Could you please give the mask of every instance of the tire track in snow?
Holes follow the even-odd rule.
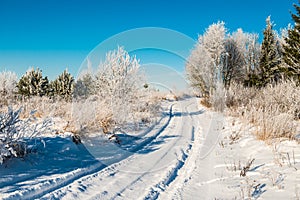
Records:
[[[133,180],[128,184],[127,185],[122,187],[122,189],[117,192],[116,193],[116,194],[111,197],[108,198],[111,199],[116,199],[122,197],[123,193],[127,190],[132,187],[140,181],[141,181],[143,177],[144,177],[153,171],[158,164],[169,152],[170,151],[165,151],[165,153],[161,155],[160,159],[159,159],[153,164],[151,168],[144,172]],[[169,115],[170,115],[168,122],[165,126],[162,127],[154,139],[142,148],[137,151],[137,153],[141,152],[142,151],[153,144],[151,143],[156,141],[155,140],[159,138],[159,137],[166,129],[170,124],[170,123],[174,116],[172,107],[173,109],[174,104],[172,104],[171,107]],[[98,194],[98,195],[95,196],[89,199],[101,199],[102,196]],[[135,160],[134,156],[131,160],[134,162]],[[180,138],[178,138],[175,143],[176,144],[177,142]],[[168,150],[173,147],[172,145]]]
[[[170,190],[167,194],[162,196],[162,199],[181,199],[189,199],[194,198],[195,193],[200,199],[205,199],[210,192],[213,188],[208,184],[210,179],[211,181],[214,176],[212,170],[210,170],[214,165],[214,160],[212,155],[221,135],[220,132],[223,128],[223,121],[224,119],[222,114],[214,112],[208,112],[198,118],[199,133],[198,136],[195,140],[194,153],[190,157],[186,164],[188,170],[183,170],[183,177],[188,177],[186,180],[177,182],[169,186]],[[199,182],[205,183],[203,186],[199,187]],[[199,140],[200,141],[196,142],[197,138]]]
[[[178,159],[176,164],[175,165],[162,180],[153,187],[151,187],[150,192],[146,195],[145,199],[158,199],[156,198],[163,196],[167,196],[163,194],[170,191],[167,191],[171,188],[173,189],[172,193],[176,193],[173,191],[180,190],[184,183],[189,179],[185,178],[191,174],[186,170],[189,169],[194,169],[193,159],[189,158],[192,156],[195,157],[197,156],[195,150],[194,144],[200,144],[199,138],[197,134],[195,142],[195,124],[198,131],[198,127],[193,117],[194,116],[189,113],[194,113],[188,111],[188,108],[194,105],[193,101],[192,103],[189,104],[185,106],[185,112],[189,114],[188,116],[193,124],[191,132],[191,139],[190,143],[186,148],[185,150],[181,149],[180,155],[176,156],[180,159]],[[166,198],[162,197],[162,200]],[[172,187],[169,186],[172,184]],[[188,161],[192,160],[192,162]],[[186,166],[187,169],[185,169]]]
[[[127,194],[132,195],[135,189],[140,187],[139,184],[146,184],[145,182],[149,181],[149,179],[153,178],[151,173],[161,162],[167,155],[174,154],[176,155],[176,163],[171,166],[173,168],[168,168],[165,172],[162,179],[163,179],[162,184],[156,184],[157,187],[163,187],[168,185],[176,178],[178,170],[182,167],[188,155],[188,151],[192,148],[192,143],[194,139],[194,131],[195,129],[192,125],[190,133],[190,138],[188,144],[184,146],[188,148],[184,151],[182,147],[177,151],[170,151],[178,142],[182,140],[182,138],[177,138],[175,141],[174,139],[168,149],[164,149],[163,154],[160,154],[158,159],[154,158],[157,160],[148,170],[137,177],[135,177],[133,181],[130,181],[125,187],[123,184],[122,189],[117,191],[114,196],[108,197],[105,198],[109,199],[128,198]],[[150,192],[146,192],[143,196],[147,199],[151,199],[149,194],[151,194],[154,199],[159,195],[153,195],[155,193],[150,193],[154,187],[155,183],[151,183],[150,185],[145,185],[146,188],[149,188]],[[175,129],[181,133],[184,132],[184,123],[175,124],[180,127]],[[90,199],[99,199],[104,197],[99,194]],[[187,108],[190,104],[186,106],[185,111],[181,109],[181,113],[183,112],[188,113]],[[174,132],[174,128],[168,131],[170,132]],[[141,198],[141,194],[138,194],[137,198]],[[172,114],[176,116],[176,113]],[[157,179],[161,181],[161,178]],[[136,198],[134,197],[128,197],[131,198]],[[164,135],[169,135],[168,133]],[[139,158],[135,158],[134,160]]]
[[[12,199],[20,199],[24,200],[29,199],[36,199],[55,191],[65,187],[77,180],[83,177],[91,175],[100,171],[108,167],[100,162],[96,164],[88,166],[88,167],[68,172],[58,178],[54,176],[47,177],[43,176],[38,177],[38,179],[44,179],[27,187],[25,182],[30,180],[25,179],[21,182],[17,183],[26,187],[20,187],[20,189],[16,191],[5,196],[3,199],[7,200]],[[161,132],[163,132],[170,122],[171,121],[173,105],[172,104],[168,110],[168,119],[159,130],[156,134],[146,139],[137,145],[130,149],[131,152],[135,152],[141,150],[143,146],[149,143],[157,138]],[[154,127],[152,126],[151,128],[145,131],[144,135],[150,132]],[[161,120],[157,123],[162,123],[162,118]],[[126,161],[126,157],[122,160]],[[115,168],[118,164],[114,165]]]
[[[120,172],[118,169],[120,165],[121,166],[125,165],[133,159],[132,156],[136,155],[134,154],[128,157],[130,158],[126,158],[117,163],[115,163],[109,166],[97,168],[94,170],[90,171],[86,171],[84,175],[78,176],[74,176],[74,178],[72,178],[60,184],[56,184],[56,186],[43,191],[41,193],[33,195],[29,195],[29,199],[41,197],[45,196],[45,197],[41,199],[57,199],[57,197],[62,198],[66,195],[66,191],[70,190],[70,189],[69,185],[75,182],[79,183],[78,185],[82,185],[83,184],[79,184],[82,183],[92,180],[93,178],[97,178],[101,179],[101,177],[110,176]],[[173,104],[172,104],[169,109],[168,118],[167,122],[152,136],[146,139],[138,145],[134,147],[129,149],[130,152],[137,153],[142,150],[146,147],[160,135],[168,126],[173,117]],[[83,190],[79,188],[79,192],[84,192]],[[152,132],[148,130],[147,130],[146,132]],[[152,129],[154,128],[153,126]]]
[[[131,188],[140,181],[147,175],[158,165],[161,160],[165,158],[169,152],[170,151],[166,151],[155,163],[151,169],[146,172],[145,172],[137,178],[131,183],[123,188],[120,192],[113,197],[111,198],[114,199],[118,197],[118,196],[122,196],[122,193],[125,193],[123,192],[129,189],[127,188]],[[183,165],[183,161],[179,160],[178,159],[178,164],[176,164],[176,166],[173,171],[170,172],[168,177],[165,181],[166,186],[169,182],[170,182],[175,178],[174,174],[176,174],[177,170],[177,168],[180,168],[180,165]],[[174,144],[176,144],[179,139],[178,138]],[[184,157],[186,156],[183,152],[182,156]],[[172,147],[168,148],[171,149]],[[184,160],[184,158],[181,159]]]

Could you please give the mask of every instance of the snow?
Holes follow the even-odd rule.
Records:
[[[23,159],[12,159],[0,166],[0,199],[160,199],[247,199],[249,195],[254,199],[292,199],[300,196],[300,150],[298,141],[280,141],[268,146],[264,141],[259,141],[251,134],[252,126],[244,127],[238,119],[227,117],[204,108],[199,103],[199,98],[187,98],[177,101],[164,101],[164,112],[160,120],[152,126],[140,132],[125,133],[117,133],[121,141],[120,145],[107,140],[107,137],[96,133],[87,138],[82,138],[83,144],[74,145],[70,134],[64,134],[44,137],[46,148],[29,155]],[[240,176],[240,172],[250,159],[255,159],[244,177]]]

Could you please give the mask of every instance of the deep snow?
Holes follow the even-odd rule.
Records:
[[[24,159],[12,159],[0,167],[0,199],[158,199],[245,199],[249,198],[268,199],[295,199],[300,196],[300,151],[299,144],[294,141],[282,141],[272,145],[267,145],[263,142],[256,140],[250,132],[252,127],[243,127],[237,119],[228,117],[205,109],[199,105],[199,98],[187,98],[178,101],[166,101],[164,105],[165,109],[161,119],[154,125],[148,129],[137,133],[118,133],[121,141],[120,145],[108,141],[106,137],[93,134],[88,138],[83,138],[83,144],[76,145],[72,141],[70,134],[66,133],[62,135],[45,137],[46,148],[28,156]],[[239,175],[247,161],[255,159],[245,177]]]

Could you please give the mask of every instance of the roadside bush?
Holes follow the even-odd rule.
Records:
[[[229,108],[230,114],[235,116],[239,116],[243,115],[244,111],[244,107],[248,105],[254,99],[255,99],[259,91],[257,88],[253,87],[244,87],[242,84],[232,83],[228,89],[226,91],[225,97],[226,95],[225,103],[227,108]]]
[[[34,151],[38,144],[45,144],[43,140],[39,137],[44,133],[50,131],[51,120],[47,119],[40,123],[36,123],[33,116],[34,112],[32,112],[30,117],[25,120],[20,119],[21,108],[15,111],[9,107],[7,113],[0,113],[0,164],[2,164],[7,160],[13,157],[22,157],[26,156],[30,152]]]
[[[265,87],[260,89],[248,88],[238,85],[234,85],[227,91],[226,104],[229,109],[230,114],[245,119],[246,123],[251,123],[256,126],[255,134],[259,139],[266,140],[281,137],[292,138],[296,132],[296,129],[298,125],[296,120],[299,120],[300,100],[300,87],[297,87],[296,82],[287,81],[272,85],[270,84]]]
[[[2,71],[4,72],[0,72],[0,96],[1,94],[0,104],[1,106],[5,105],[6,106],[10,104],[14,99],[15,95],[17,91],[17,86],[16,88],[17,82],[17,77],[16,73],[9,71]]]

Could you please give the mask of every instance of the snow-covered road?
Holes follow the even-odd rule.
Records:
[[[54,191],[49,194],[45,195],[45,199],[54,198],[62,198],[71,199],[75,198],[84,199],[155,199],[165,192],[169,191],[169,185],[173,182],[178,182],[177,187],[182,187],[187,177],[193,173],[190,167],[184,167],[187,163],[192,165],[197,154],[199,154],[201,142],[201,133],[198,124],[199,116],[203,114],[203,110],[199,110],[196,99],[192,98],[176,102],[171,102],[170,109],[169,118],[164,125],[160,124],[163,128],[154,129],[153,131],[158,133],[147,133],[155,135],[151,141],[140,147],[131,155],[127,158],[121,161],[111,165],[95,173],[83,177],[64,187]],[[185,173],[180,172],[185,168]]]
[[[199,187],[204,182],[211,179],[209,168],[213,166],[209,155],[218,142],[219,130],[223,127],[222,122],[222,117],[198,107],[198,99],[194,98],[186,98],[186,99],[168,103],[169,110],[156,126],[152,127],[150,131],[145,132],[135,143],[128,143],[132,146],[120,146],[116,145],[112,146],[96,146],[86,142],[85,146],[78,150],[82,155],[82,151],[87,152],[90,157],[86,158],[86,166],[75,168],[71,171],[46,174],[34,176],[27,179],[14,182],[15,187],[8,185],[0,189],[0,193],[4,194],[4,199],[121,199],[192,199],[196,195],[205,197],[205,193],[208,193],[211,188],[206,185]],[[69,150],[76,147],[68,147],[67,150]],[[198,180],[200,176],[202,180]]]
[[[164,110],[161,117],[156,124],[140,132],[118,133],[121,143],[120,145],[107,140],[107,136],[96,133],[82,139],[83,144],[76,145],[68,134],[43,137],[47,147],[22,159],[11,159],[3,165],[0,165],[0,199],[6,200],[59,199],[130,199],[255,199],[274,199],[274,193],[277,199],[291,199],[300,196],[300,169],[300,155],[299,144],[295,141],[285,141],[272,147],[256,139],[250,131],[251,127],[245,127],[235,118],[225,118],[220,114],[205,110],[199,103],[199,98],[186,98],[182,100],[164,102]],[[245,177],[241,176],[240,172],[250,159],[256,159]],[[232,138],[238,134],[238,138]]]

